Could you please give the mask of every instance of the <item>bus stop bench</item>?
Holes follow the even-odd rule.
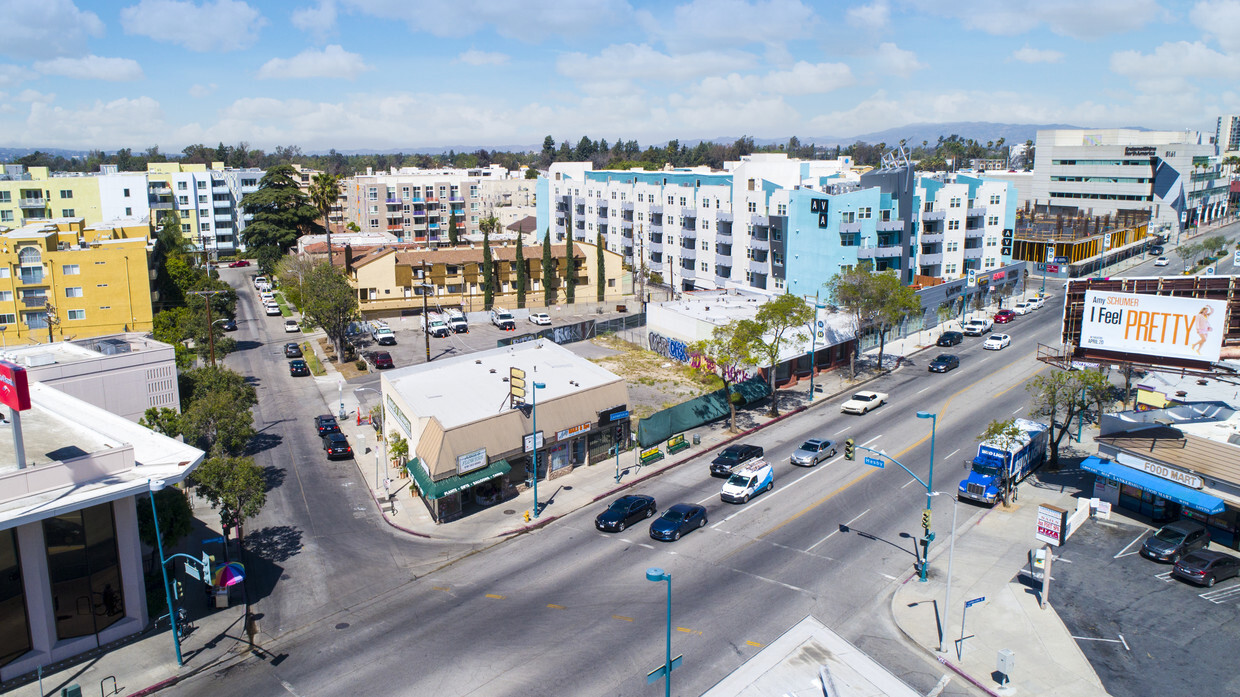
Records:
[[[640,456],[640,465],[648,465],[659,461],[665,457],[664,453],[656,447],[646,451],[644,450]]]
[[[668,454],[675,454],[691,447],[690,443],[686,442],[683,434],[679,434],[668,440],[667,445],[667,450]]]

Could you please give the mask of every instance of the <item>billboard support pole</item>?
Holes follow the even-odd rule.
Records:
[[[25,469],[26,465],[26,456],[22,432],[20,412],[18,409],[10,407],[9,412],[9,417],[12,425],[14,448],[16,456],[18,469]]]

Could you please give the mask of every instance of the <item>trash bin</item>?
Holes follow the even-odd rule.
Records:
[[[696,433],[692,435],[692,441],[693,445],[700,445],[701,440],[699,434]]]
[[[215,605],[216,609],[223,609],[229,607],[229,591],[226,587],[222,589],[218,589],[214,591]]]
[[[78,684],[71,684],[61,689],[61,697],[82,697],[82,690]]]

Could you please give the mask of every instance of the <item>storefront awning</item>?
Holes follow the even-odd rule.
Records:
[[[507,474],[511,468],[510,464],[505,460],[498,460],[483,468],[461,475],[455,475],[441,481],[432,481],[416,457],[405,465],[415,481],[424,498],[431,500],[436,500],[469,488],[475,485]]]
[[[1169,500],[1207,514],[1218,514],[1224,512],[1225,504],[1223,500],[1177,483],[1107,460],[1092,456],[1081,461],[1081,468],[1085,470],[1155,494]]]

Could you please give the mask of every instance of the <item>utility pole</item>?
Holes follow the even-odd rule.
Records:
[[[210,366],[215,367],[214,335],[214,324],[212,319],[211,306],[210,302],[212,296],[226,293],[228,291],[217,290],[215,291],[188,291],[191,294],[203,296],[206,308],[206,312],[207,330],[209,346]]]
[[[54,343],[53,330],[56,325],[58,325],[60,321],[57,314],[55,306],[49,301],[45,305],[45,310],[48,329],[49,343]]]
[[[422,288],[423,308],[422,319],[425,344],[425,354],[427,363],[431,362],[431,356],[429,339],[430,335],[428,329],[428,310],[427,293],[429,286],[425,260],[421,261],[422,271]]]

